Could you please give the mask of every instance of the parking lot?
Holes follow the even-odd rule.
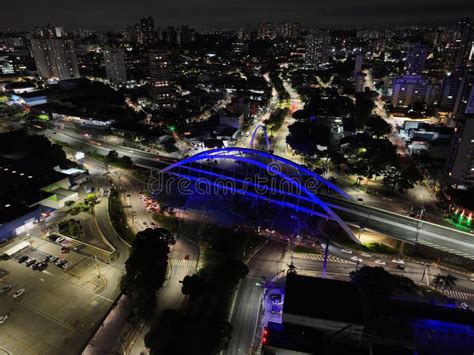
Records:
[[[108,311],[119,292],[118,282],[122,271],[71,250],[67,253],[61,253],[61,246],[48,240],[30,237],[23,240],[28,240],[32,247],[21,251],[8,260],[0,260],[0,269],[4,270],[3,275],[0,279],[0,288],[10,284],[12,290],[0,295],[0,316],[8,314],[8,318],[0,327],[0,353],[15,354],[70,354],[79,353],[82,347],[91,335],[102,318]],[[48,254],[69,262],[67,268],[63,269],[51,263],[42,272],[17,261],[24,254],[41,262]],[[23,288],[25,292],[15,300],[13,296],[16,291]],[[2,250],[12,246],[5,246]]]

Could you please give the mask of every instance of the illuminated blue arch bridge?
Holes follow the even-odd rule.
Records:
[[[335,185],[308,169],[287,159],[263,151],[247,148],[232,147],[228,148],[215,149],[202,152],[166,167],[160,172],[190,181],[194,187],[194,191],[205,194],[213,193],[228,194],[237,194],[247,198],[255,199],[278,205],[336,222],[355,242],[359,242],[345,222],[324,202],[318,196],[318,192],[324,188],[326,194],[331,194],[347,199],[351,199],[348,195]]]

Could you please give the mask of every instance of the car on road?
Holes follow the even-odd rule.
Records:
[[[28,261],[28,257],[27,255],[23,255],[18,259],[18,263],[22,263],[26,261],[27,259]]]
[[[354,256],[350,258],[352,261],[361,262],[363,262],[363,260],[357,256]]]
[[[461,304],[460,302],[460,307],[464,310],[470,310],[470,308],[468,304],[464,302],[462,302]]]
[[[371,258],[372,256],[370,254],[366,253],[361,253],[361,256],[368,258]]]
[[[393,263],[400,264],[404,264],[404,260],[403,260],[399,258],[396,258],[392,260]]]
[[[386,262],[382,260],[378,260],[380,259],[376,260],[375,259],[374,263],[380,265],[386,265]]]
[[[9,318],[8,314],[4,314],[6,315],[0,316],[0,324],[6,323],[4,322]]]
[[[69,253],[70,249],[67,247],[61,247],[61,253]]]
[[[24,288],[22,288],[18,290],[13,294],[13,298],[15,298],[15,299],[23,295],[26,291]]]
[[[352,250],[346,249],[341,249],[341,252],[348,254],[352,254]]]
[[[36,259],[32,258],[28,260],[25,265],[28,267],[29,267],[36,263]]]
[[[12,286],[10,285],[6,285],[0,288],[0,294],[4,294],[11,290],[12,288]]]
[[[399,270],[404,271],[406,270],[406,267],[404,265],[399,264],[396,268]]]
[[[357,201],[362,202],[365,200],[362,198],[357,198]]]
[[[65,239],[64,237],[60,237],[56,239],[55,242],[59,244],[63,242]]]
[[[190,259],[190,255],[188,254],[187,253],[184,257],[184,260],[189,260]]]

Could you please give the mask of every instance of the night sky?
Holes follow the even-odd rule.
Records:
[[[324,0],[200,0],[44,0],[22,0],[4,1],[0,11],[0,28],[30,29],[34,26],[49,23],[69,29],[84,27],[101,30],[109,29],[113,30],[122,29],[125,25],[136,23],[139,18],[149,15],[154,17],[156,26],[162,26],[186,24],[200,29],[222,27],[234,27],[244,24],[254,25],[259,22],[268,21],[298,21],[305,26],[333,28],[356,27],[384,27],[398,25],[410,25],[414,24],[427,25],[448,24],[456,22],[460,17],[474,17],[474,0]]]

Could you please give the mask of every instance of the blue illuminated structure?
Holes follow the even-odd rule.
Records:
[[[262,131],[266,142],[267,150],[269,150],[271,149],[271,147],[267,133],[266,128],[264,125],[256,125],[258,126],[254,129],[250,143],[250,147],[253,147],[254,140],[257,132],[260,128]]]
[[[166,167],[160,172],[171,174],[198,184],[203,183],[215,187],[221,191],[226,191],[262,200],[310,214],[319,216],[337,222],[340,226],[355,242],[360,243],[347,225],[336,213],[302,182],[299,177],[308,177],[317,182],[319,186],[324,186],[341,196],[350,199],[348,195],[338,187],[307,168],[281,157],[270,153],[248,148],[230,147],[209,150],[202,152]],[[216,172],[216,165],[226,165],[224,164],[216,164],[219,160],[224,163],[235,163],[240,167],[245,166],[248,176],[267,172],[271,175],[279,178],[292,188],[288,191],[270,186],[264,182],[256,182],[236,173],[234,169],[220,169]],[[259,169],[257,173],[252,170],[248,173],[249,167]]]

